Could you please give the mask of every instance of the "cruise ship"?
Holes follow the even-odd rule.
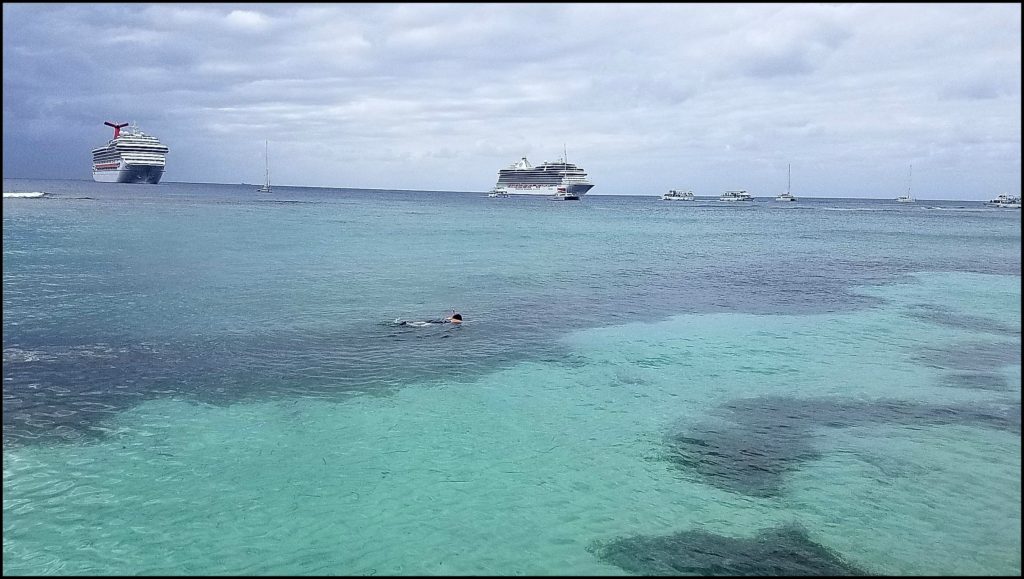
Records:
[[[165,167],[165,156],[169,149],[156,138],[140,131],[136,125],[125,123],[118,124],[107,121],[104,124],[114,129],[113,137],[105,146],[93,149],[93,177],[95,181],[107,183],[140,183],[157,184],[163,175]]]
[[[545,162],[535,167],[530,164],[525,156],[521,160],[499,171],[498,180],[493,190],[496,194],[505,193],[517,195],[545,195],[560,199],[579,199],[594,186],[588,180],[585,172],[574,164],[566,162],[564,158],[556,162]]]

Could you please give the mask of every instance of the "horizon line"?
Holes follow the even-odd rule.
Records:
[[[301,185],[276,185],[273,187],[301,188],[306,189],[328,189],[374,191],[435,193],[448,193],[487,194],[486,190],[469,190],[401,189],[374,187],[331,186]],[[193,185],[248,186],[254,186],[259,184],[242,182],[238,183],[174,181],[162,181],[162,183]],[[585,196],[630,197],[660,197],[661,193],[589,193]],[[822,197],[810,195],[799,195],[797,199],[855,199],[878,200],[895,200],[897,197]],[[71,181],[96,182],[91,179],[77,178],[48,178],[26,177],[10,177],[4,176],[3,179],[33,180],[46,181]],[[917,201],[960,201],[986,203],[989,199],[939,198],[918,198]],[[695,194],[696,198],[717,198],[720,194]],[[769,199],[774,198],[776,194],[757,195],[752,194],[755,199],[760,198]],[[518,195],[526,197],[531,195]]]

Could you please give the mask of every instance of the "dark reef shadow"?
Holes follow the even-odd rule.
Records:
[[[788,525],[763,531],[753,538],[735,538],[697,530],[686,531],[664,536],[633,536],[591,545],[588,550],[604,561],[636,575],[662,576],[669,575],[730,576],[839,576],[866,575],[865,571],[845,561],[832,550],[811,540],[805,530],[797,525]]]
[[[1015,326],[986,317],[955,312],[951,309],[940,305],[920,303],[906,307],[906,316],[926,322],[953,328],[965,330],[972,332],[982,332],[1002,335],[1019,338],[1021,334],[1021,329],[1019,325]]]
[[[938,347],[923,347],[917,350],[911,359],[916,363],[932,368],[960,371],[981,372],[987,372],[1001,367],[1021,364],[1021,349],[1019,340],[1015,342],[982,342],[960,343]]]
[[[1019,391],[1019,384],[1017,389],[1004,376],[995,373],[981,372],[961,372],[950,374],[942,378],[939,383],[941,386],[968,389],[1005,392]]]
[[[704,482],[721,489],[756,497],[775,497],[782,494],[786,475],[800,468],[805,463],[821,458],[822,454],[814,444],[816,433],[820,428],[843,428],[882,423],[912,426],[941,425],[972,425],[1008,431],[1019,435],[1021,431],[1021,406],[1019,401],[1001,405],[959,404],[929,404],[887,399],[866,401],[838,398],[820,398],[802,399],[774,396],[735,400],[720,407],[714,416],[690,426],[683,432],[668,434],[664,458],[683,472],[695,474]]]

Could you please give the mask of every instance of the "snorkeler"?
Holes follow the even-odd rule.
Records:
[[[454,324],[461,324],[463,320],[462,315],[452,308],[452,315],[446,317],[442,319],[435,319],[419,321],[397,321],[398,325],[405,326],[412,326],[419,327],[436,324],[445,324],[449,323]]]

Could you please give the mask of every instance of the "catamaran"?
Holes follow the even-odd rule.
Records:
[[[269,143],[267,140],[265,143],[265,182],[263,186],[257,189],[258,192],[272,192],[270,181],[269,156]]]
[[[896,201],[902,203],[912,203],[916,201],[912,196],[911,192],[912,176],[912,164],[910,167],[908,174],[908,189],[906,194],[896,198]]]
[[[791,183],[791,164],[788,164],[788,169],[787,188],[786,192],[781,194],[776,197],[776,201],[796,201],[796,197],[790,193]]]

